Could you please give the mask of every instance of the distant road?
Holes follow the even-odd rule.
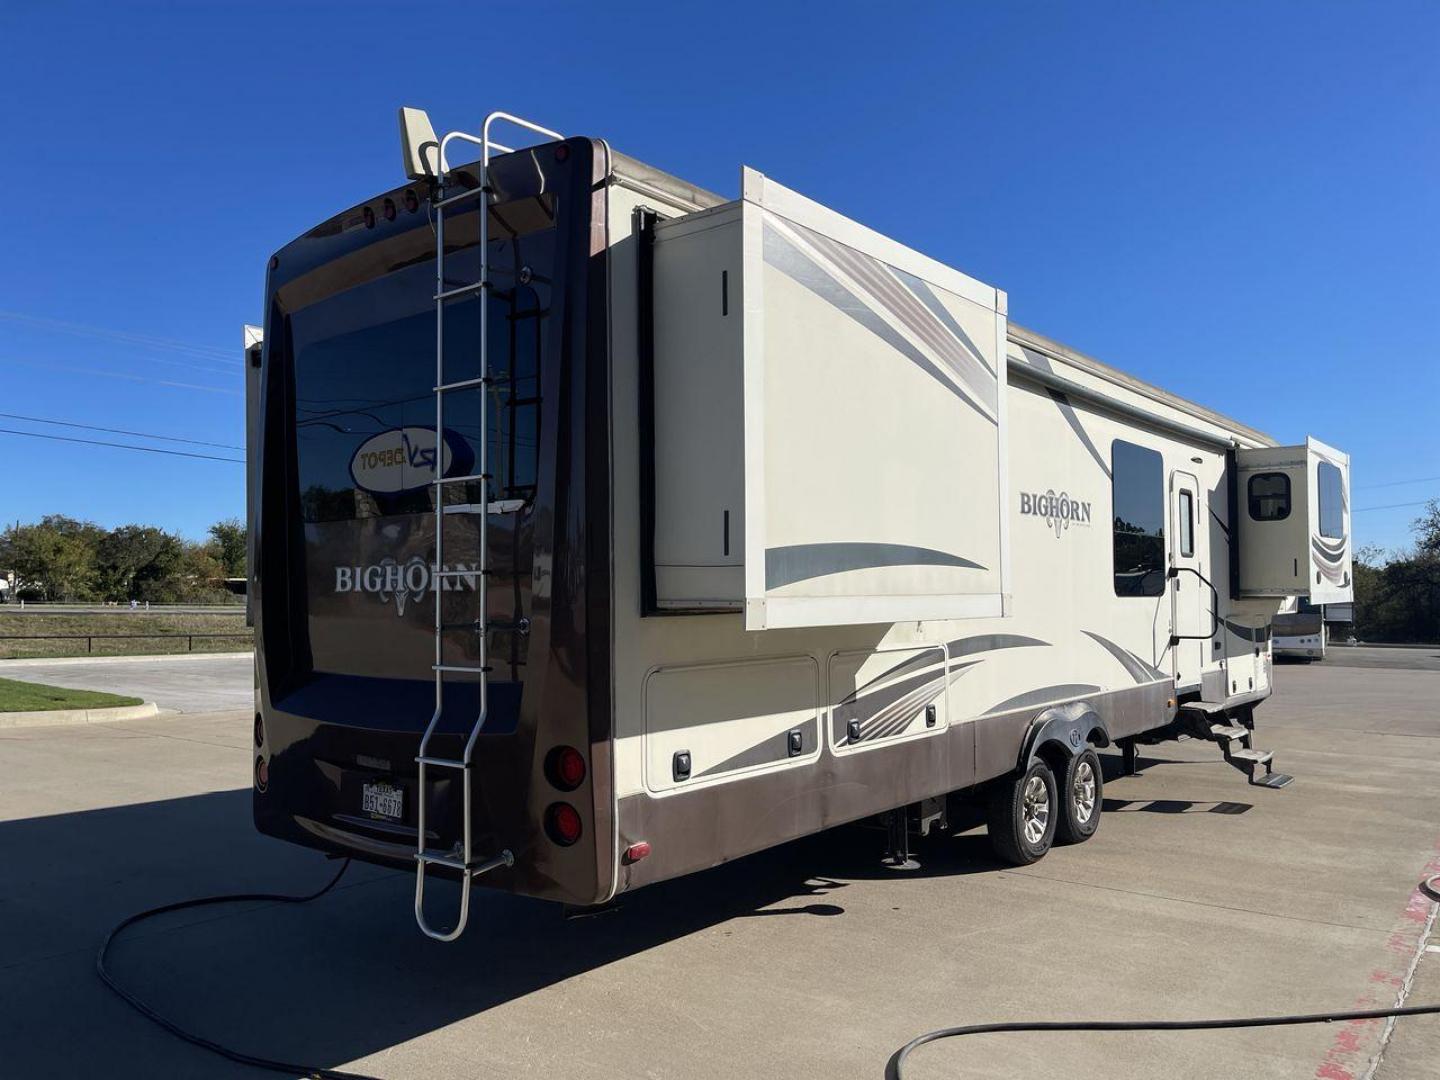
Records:
[[[253,706],[254,654],[246,652],[232,655],[205,655],[166,657],[117,657],[86,659],[36,660],[0,660],[0,677],[77,689],[102,689],[155,702],[163,712],[202,713],[230,710],[250,710]]]
[[[1327,649],[1325,660],[1318,662],[1327,667],[1353,667],[1440,671],[1440,646],[1426,648],[1361,646],[1339,646],[1331,644]]]
[[[65,604],[7,603],[0,605],[0,617],[7,615],[65,615],[88,614],[123,615],[132,613],[130,608],[124,605],[88,604]],[[227,616],[243,616],[245,612],[244,604],[208,605],[199,604],[193,605],[178,604],[174,605],[151,605],[148,609],[148,614],[207,614]],[[147,610],[143,605],[133,612],[140,615],[146,614]]]

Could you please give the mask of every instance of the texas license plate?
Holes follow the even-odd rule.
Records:
[[[373,815],[391,820],[400,821],[403,815],[403,790],[385,782],[364,783],[362,791],[362,810]]]

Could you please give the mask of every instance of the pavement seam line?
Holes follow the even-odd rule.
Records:
[[[1435,925],[1440,906],[1431,900],[1427,918],[1394,1003],[1397,1008],[1404,1005],[1412,988],[1420,961],[1426,950],[1429,939]],[[1385,1052],[1392,1037],[1399,1018],[1391,1015],[1386,1020],[1374,1058],[1360,1080],[1374,1080],[1383,1060]]]

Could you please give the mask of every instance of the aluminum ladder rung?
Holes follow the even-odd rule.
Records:
[[[457,514],[509,514],[516,513],[524,507],[526,501],[522,499],[496,500],[486,504],[474,503],[465,503],[449,504],[444,506],[444,513],[448,515]]]
[[[442,302],[462,297],[493,288],[492,283],[486,279],[435,294],[432,299]]]
[[[489,194],[493,194],[493,189],[486,184],[478,187],[469,189],[452,196],[447,196],[431,204],[433,209],[443,209],[448,206]]]
[[[454,483],[487,481],[493,479],[493,474],[485,472],[455,476],[437,478],[432,482],[436,487]]]
[[[474,378],[436,385],[432,391],[438,395],[458,390],[484,386],[488,385],[492,381],[487,375]]]
[[[417,852],[416,857],[418,863],[444,866],[472,876],[479,875],[502,866],[509,867],[514,865],[514,858],[510,851],[506,850],[491,859],[479,861],[469,861],[449,855],[437,855],[427,851]]]
[[[417,763],[432,766],[459,769],[469,769],[472,765],[462,760],[440,758],[429,756],[419,756],[414,759]]]
[[[483,577],[492,575],[492,571],[485,569],[472,569],[470,570],[443,570],[434,572],[431,576],[433,580],[439,580],[479,576]]]
[[[493,668],[487,665],[478,666],[434,664],[432,670],[438,672],[468,673],[475,674],[483,674],[491,672]]]
[[[469,622],[442,624],[442,630],[446,632],[466,631],[513,632],[528,634],[531,624],[528,618],[523,617],[513,621],[500,620],[491,620],[485,621],[475,620]]]

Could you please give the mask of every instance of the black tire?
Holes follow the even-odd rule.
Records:
[[[1092,748],[1071,758],[1067,765],[1059,802],[1059,810],[1055,841],[1062,844],[1077,844],[1089,839],[1098,830],[1102,812],[1103,790],[1103,776],[1098,755]]]
[[[1054,840],[1057,823],[1057,791],[1054,775],[1044,761],[1037,761],[1018,777],[997,783],[990,796],[987,821],[990,841],[995,853],[1001,860],[1014,865],[1027,865],[1035,862],[1048,852]],[[1033,781],[1038,778],[1044,790],[1043,806],[1036,806],[1034,798],[1036,791]],[[1027,835],[1026,790],[1032,793],[1031,832]],[[1038,811],[1044,812],[1037,835],[1035,828]]]

